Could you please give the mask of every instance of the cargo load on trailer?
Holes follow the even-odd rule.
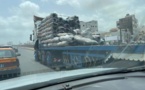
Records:
[[[54,13],[49,16],[48,16],[41,21],[38,28],[38,37],[39,43],[43,46],[66,46],[83,45],[97,45],[98,43],[97,41],[90,38],[88,38],[81,36],[81,34],[77,32],[80,32],[80,27],[79,18],[77,16],[69,17],[65,19],[64,19],[60,17],[58,17],[58,15]]]

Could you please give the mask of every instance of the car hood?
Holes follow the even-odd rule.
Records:
[[[43,85],[48,85],[50,84],[62,82],[75,79],[80,78],[88,74],[93,73],[102,72],[114,69],[115,68],[95,68],[93,69],[80,69],[78,70],[64,71],[51,72],[43,73],[35,74],[23,76],[11,79],[0,81],[0,90],[7,89],[21,89],[19,88],[26,90],[26,89],[30,89],[42,86]]]
[[[14,57],[9,57],[11,58],[3,57],[5,58],[0,58],[1,63],[3,61],[1,60],[8,61],[15,61],[17,59]]]

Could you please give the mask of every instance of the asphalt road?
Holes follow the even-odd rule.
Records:
[[[43,65],[38,62],[37,63],[34,59],[34,50],[29,48],[25,48],[19,47],[18,49],[20,54],[22,55],[18,57],[19,59],[21,71],[21,75],[26,75],[38,73],[48,72],[52,72],[53,70]]]

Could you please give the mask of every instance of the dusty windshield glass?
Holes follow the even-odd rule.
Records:
[[[46,73],[53,74],[53,72],[57,72],[66,71],[72,72],[76,70],[80,70],[79,73],[95,72],[99,71],[100,72],[106,70],[128,68],[144,65],[145,57],[144,59],[145,49],[145,30],[144,1],[131,0],[129,1],[123,0],[119,1],[115,0],[106,0],[108,1],[100,0],[48,0],[2,0],[0,4],[0,12],[1,10],[0,19],[0,71],[0,80],[23,77],[25,76]],[[13,52],[9,50],[3,50],[6,45],[12,46]],[[3,57],[16,57],[7,59]],[[64,76],[63,74],[58,76]],[[69,73],[64,75],[70,75]]]

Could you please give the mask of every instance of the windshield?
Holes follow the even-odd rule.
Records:
[[[105,71],[125,69],[141,66],[143,66],[145,61],[145,15],[144,17],[145,10],[144,1],[142,0],[92,0],[1,0],[0,7],[0,46],[12,46],[13,50],[0,50],[0,81],[5,81],[4,79],[10,80],[11,77],[13,79],[31,75],[38,75],[42,76],[46,73],[53,76],[46,78],[51,78],[58,73],[59,73],[58,77],[62,77],[66,75],[72,75],[77,74],[86,75],[92,72],[101,73],[99,72],[108,73]],[[4,61],[2,58],[9,58],[12,57],[16,57],[16,60],[8,59]],[[76,73],[74,72],[79,71]]]
[[[15,53],[11,50],[0,50],[0,58],[6,58],[15,57]]]

